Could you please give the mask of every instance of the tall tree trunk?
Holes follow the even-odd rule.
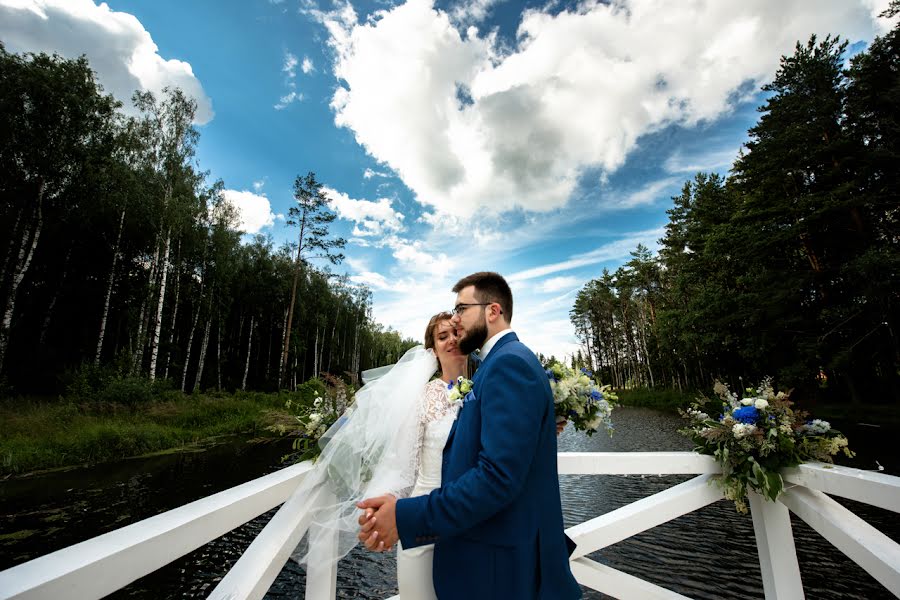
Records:
[[[290,340],[293,314],[296,298],[300,272],[300,251],[298,247],[295,271],[292,286],[292,292],[291,299],[287,313],[284,331],[284,340],[281,364],[279,371],[278,387],[280,390],[284,370],[286,370],[289,356]]]
[[[251,315],[249,330],[246,358],[241,390],[246,390],[246,387],[249,369],[252,345],[252,341],[254,329],[255,316]]]
[[[156,314],[153,323],[153,331],[151,339],[151,357],[149,371],[150,380],[155,382],[160,337],[162,326],[162,316],[167,283],[168,268],[171,242],[171,229],[168,229],[166,237],[164,255],[162,261],[162,269],[159,294],[158,297]]]
[[[158,233],[157,235],[153,259],[151,263],[150,273],[148,279],[148,289],[147,294],[143,299],[139,316],[138,330],[136,338],[136,348],[132,363],[132,373],[135,374],[139,373],[142,367],[145,343],[144,340],[145,332],[149,326],[149,304],[156,282],[160,249],[160,238]]]
[[[315,336],[313,358],[313,367],[312,376],[317,378],[319,369],[318,360],[319,352],[318,348],[319,342],[319,333],[318,326],[315,326]]]
[[[270,316],[269,323],[269,340],[267,353],[266,366],[264,378],[267,385],[269,383],[272,355],[272,347],[275,336],[275,329],[274,320]],[[273,308],[273,314],[274,312],[274,306]]]
[[[186,381],[191,355],[192,344],[202,308],[203,298],[203,291],[204,285],[202,280],[197,300],[196,311],[193,316],[192,323],[186,347],[185,356],[182,372],[181,392],[186,392]]]
[[[176,336],[176,328],[180,299],[181,278],[180,273],[181,239],[179,238],[176,254],[176,259],[173,265],[173,276],[175,279],[175,293],[169,335],[163,379],[168,379],[168,375],[172,356],[177,343]]]
[[[217,390],[221,390],[222,386],[221,371],[222,373],[221,362],[221,344],[222,332],[221,311],[217,309],[217,347],[216,352]]]
[[[292,308],[286,307],[284,311],[282,330],[282,339],[289,341],[290,337],[289,322],[289,313]],[[279,362],[279,373],[277,383],[277,388],[281,390],[283,377],[286,373],[286,369],[287,355],[283,353]]]
[[[18,232],[24,210],[20,209],[17,213],[16,220],[9,236],[9,242],[3,264],[2,269],[0,269],[0,288],[1,290],[6,279],[7,271],[14,252],[16,235]]]
[[[340,310],[341,306],[339,304],[337,315],[336,313],[332,331],[331,338],[329,346],[328,359],[328,363],[325,369],[327,373],[331,371],[332,360],[334,352],[335,341],[335,337],[337,325],[340,315]]]
[[[300,222],[300,232],[298,240],[298,246],[295,264],[295,270],[292,288],[292,293],[288,313],[281,364],[279,372],[279,376],[278,387],[281,387],[282,374],[287,367],[289,351],[290,335],[299,279],[302,263],[301,259],[302,255],[305,232],[306,216],[304,215]]]
[[[193,391],[196,392],[199,388],[201,382],[210,333],[212,318],[212,298],[215,293],[211,293],[207,320],[203,340],[201,346],[199,360]]]
[[[100,328],[94,362],[95,366],[99,366],[106,330],[112,291],[114,285],[116,268],[120,253],[120,248],[123,231],[127,205],[124,205],[120,217],[120,222],[115,245],[113,253],[113,257],[108,280],[100,326]]]
[[[43,321],[39,338],[39,345],[44,346],[49,327],[58,299],[66,281],[68,272],[68,266],[74,246],[70,246],[66,254],[63,264],[63,272],[50,303],[49,304]]]
[[[42,180],[38,189],[38,196],[35,211],[35,218],[33,227],[26,229],[22,236],[22,240],[13,272],[2,321],[0,325],[0,372],[2,372],[5,356],[8,348],[9,338],[15,306],[17,292],[31,264],[42,230],[43,219],[42,208],[43,197],[45,192],[45,185]]]

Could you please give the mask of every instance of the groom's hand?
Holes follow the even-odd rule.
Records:
[[[390,549],[398,540],[399,536],[396,525],[396,498],[389,494],[383,496],[367,499],[357,503],[357,507],[365,511],[358,519],[361,528],[357,538],[363,543],[367,549],[378,552]]]

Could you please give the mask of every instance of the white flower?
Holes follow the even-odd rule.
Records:
[[[756,431],[756,426],[752,424],[736,423],[732,428],[733,435],[737,439],[741,439],[751,434]]]
[[[755,401],[754,405],[756,409],[763,410],[767,408],[769,404],[767,400],[760,398]]]
[[[690,416],[694,419],[698,421],[704,421],[710,418],[708,414],[697,409],[692,408],[687,411]]]
[[[816,419],[806,424],[802,428],[807,432],[816,435],[827,433],[831,428],[830,423],[826,421],[818,419]]]
[[[754,403],[754,399],[752,398],[745,398],[741,400],[741,404],[745,406],[748,406]]]
[[[319,407],[320,406],[322,402],[322,398],[321,398],[317,396],[314,401],[313,404],[315,407]]]

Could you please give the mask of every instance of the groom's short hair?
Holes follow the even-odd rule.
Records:
[[[498,303],[507,323],[511,323],[513,312],[513,297],[509,286],[506,281],[500,274],[493,272],[476,272],[459,280],[452,289],[453,293],[458,293],[463,289],[470,286],[474,286],[474,295],[479,302],[485,302]]]

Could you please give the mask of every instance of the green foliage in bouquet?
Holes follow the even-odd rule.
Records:
[[[300,401],[288,399],[284,405],[287,410],[294,412],[299,426],[299,435],[293,442],[293,454],[284,459],[299,462],[307,460],[315,460],[321,452],[319,441],[322,437],[342,416],[352,403],[353,390],[340,379],[328,374],[323,374],[324,382],[317,379],[311,380],[302,385],[308,388],[309,394],[303,394],[304,398]]]
[[[555,413],[558,421],[571,420],[577,430],[584,431],[590,436],[603,425],[611,436],[614,428],[610,418],[617,396],[610,391],[610,386],[601,386],[593,379],[593,375],[587,368],[576,371],[554,361],[545,369],[554,396]]]
[[[703,411],[714,399],[702,397],[690,408],[681,412],[682,416],[690,420],[690,424],[680,431],[696,444],[695,452],[713,456],[723,469],[723,475],[716,480],[723,490],[726,498],[733,501],[738,512],[747,513],[747,488],[774,502],[785,487],[779,471],[809,461],[833,462],[833,456],[841,451],[849,457],[853,456],[845,436],[822,420],[808,420],[807,412],[794,410],[788,392],[774,392],[770,379],[765,379],[757,389],[748,388],[741,399],[727,385],[717,381],[713,390],[722,403],[722,415],[715,419]]]

